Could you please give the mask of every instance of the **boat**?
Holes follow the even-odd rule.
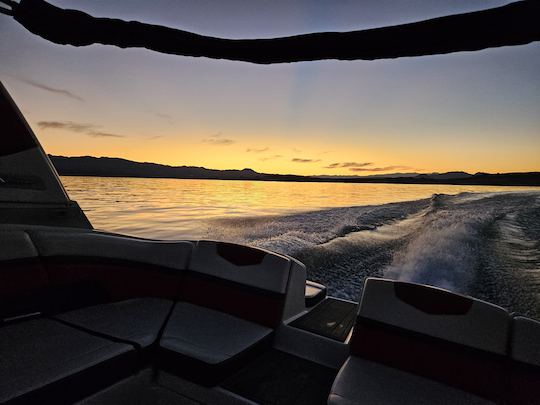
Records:
[[[142,403],[277,404],[474,403],[540,403],[540,322],[510,313],[499,306],[425,285],[373,278],[366,279],[360,304],[327,296],[325,286],[306,280],[306,267],[294,258],[252,247],[211,240],[158,241],[95,230],[76,202],[70,200],[50,160],[5,88],[0,85],[0,109],[3,131],[0,141],[0,313],[0,401],[7,404],[125,404]]]
[[[540,322],[487,302],[431,286],[373,277],[366,279],[359,303],[328,296],[325,286],[307,279],[305,266],[293,257],[254,247],[213,240],[149,240],[95,229],[77,203],[69,198],[52,163],[6,89],[0,83],[0,321],[0,402],[7,404],[217,404],[540,404]]]

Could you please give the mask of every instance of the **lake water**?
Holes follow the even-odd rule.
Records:
[[[380,276],[435,285],[495,302],[513,311],[540,318],[540,190],[532,188],[476,186],[314,183],[77,177],[61,177],[70,197],[78,202],[95,228],[137,236],[161,239],[213,239],[248,244],[295,256],[307,265],[309,278],[327,284],[330,294],[357,301],[365,276]]]

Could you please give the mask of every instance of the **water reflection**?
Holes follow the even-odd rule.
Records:
[[[455,194],[463,192],[485,192],[522,190],[526,188],[510,187],[432,185],[313,183],[203,180],[79,177],[63,176],[62,180],[71,198],[78,202],[94,226],[99,229],[144,237],[164,239],[201,238],[212,234],[212,220],[219,218],[256,217],[279,215],[337,207],[374,205],[427,198],[436,193]]]

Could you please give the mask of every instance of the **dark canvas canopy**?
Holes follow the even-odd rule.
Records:
[[[22,0],[18,3],[11,0],[0,0],[10,8],[0,8],[0,12],[10,15],[31,32],[55,43],[82,46],[98,43],[117,46],[122,48],[141,47],[168,54],[235,60],[261,64],[283,63],[329,59],[342,60],[370,60],[451,53],[461,51],[472,51],[495,47],[526,44],[540,39],[540,1],[534,0],[519,1],[500,7],[474,12],[447,16],[413,23],[349,32],[328,32],[267,39],[229,39],[210,37],[167,27],[117,19],[97,18],[76,10],[67,10],[56,7],[42,0]]]

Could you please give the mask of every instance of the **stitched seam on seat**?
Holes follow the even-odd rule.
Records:
[[[49,317],[48,319],[55,321],[62,324],[97,337],[99,337],[116,343],[120,343],[127,344],[131,346],[136,350],[139,355],[142,350],[141,345],[135,342],[120,338],[112,336],[99,332],[95,331],[79,325],[70,323],[70,322],[54,317]]]
[[[192,341],[178,337],[174,336],[176,337],[166,337],[166,339],[174,340],[178,340],[182,342],[184,342],[196,348],[205,349],[207,349],[207,347],[202,346],[192,342]],[[223,350],[217,354],[225,354],[231,357],[236,355],[240,352],[235,353],[231,353],[227,352],[225,353]],[[250,343],[248,347],[252,346],[255,343]],[[243,349],[239,351],[242,353]],[[176,350],[174,349],[167,349],[170,350]],[[222,349],[222,347],[219,348]]]

